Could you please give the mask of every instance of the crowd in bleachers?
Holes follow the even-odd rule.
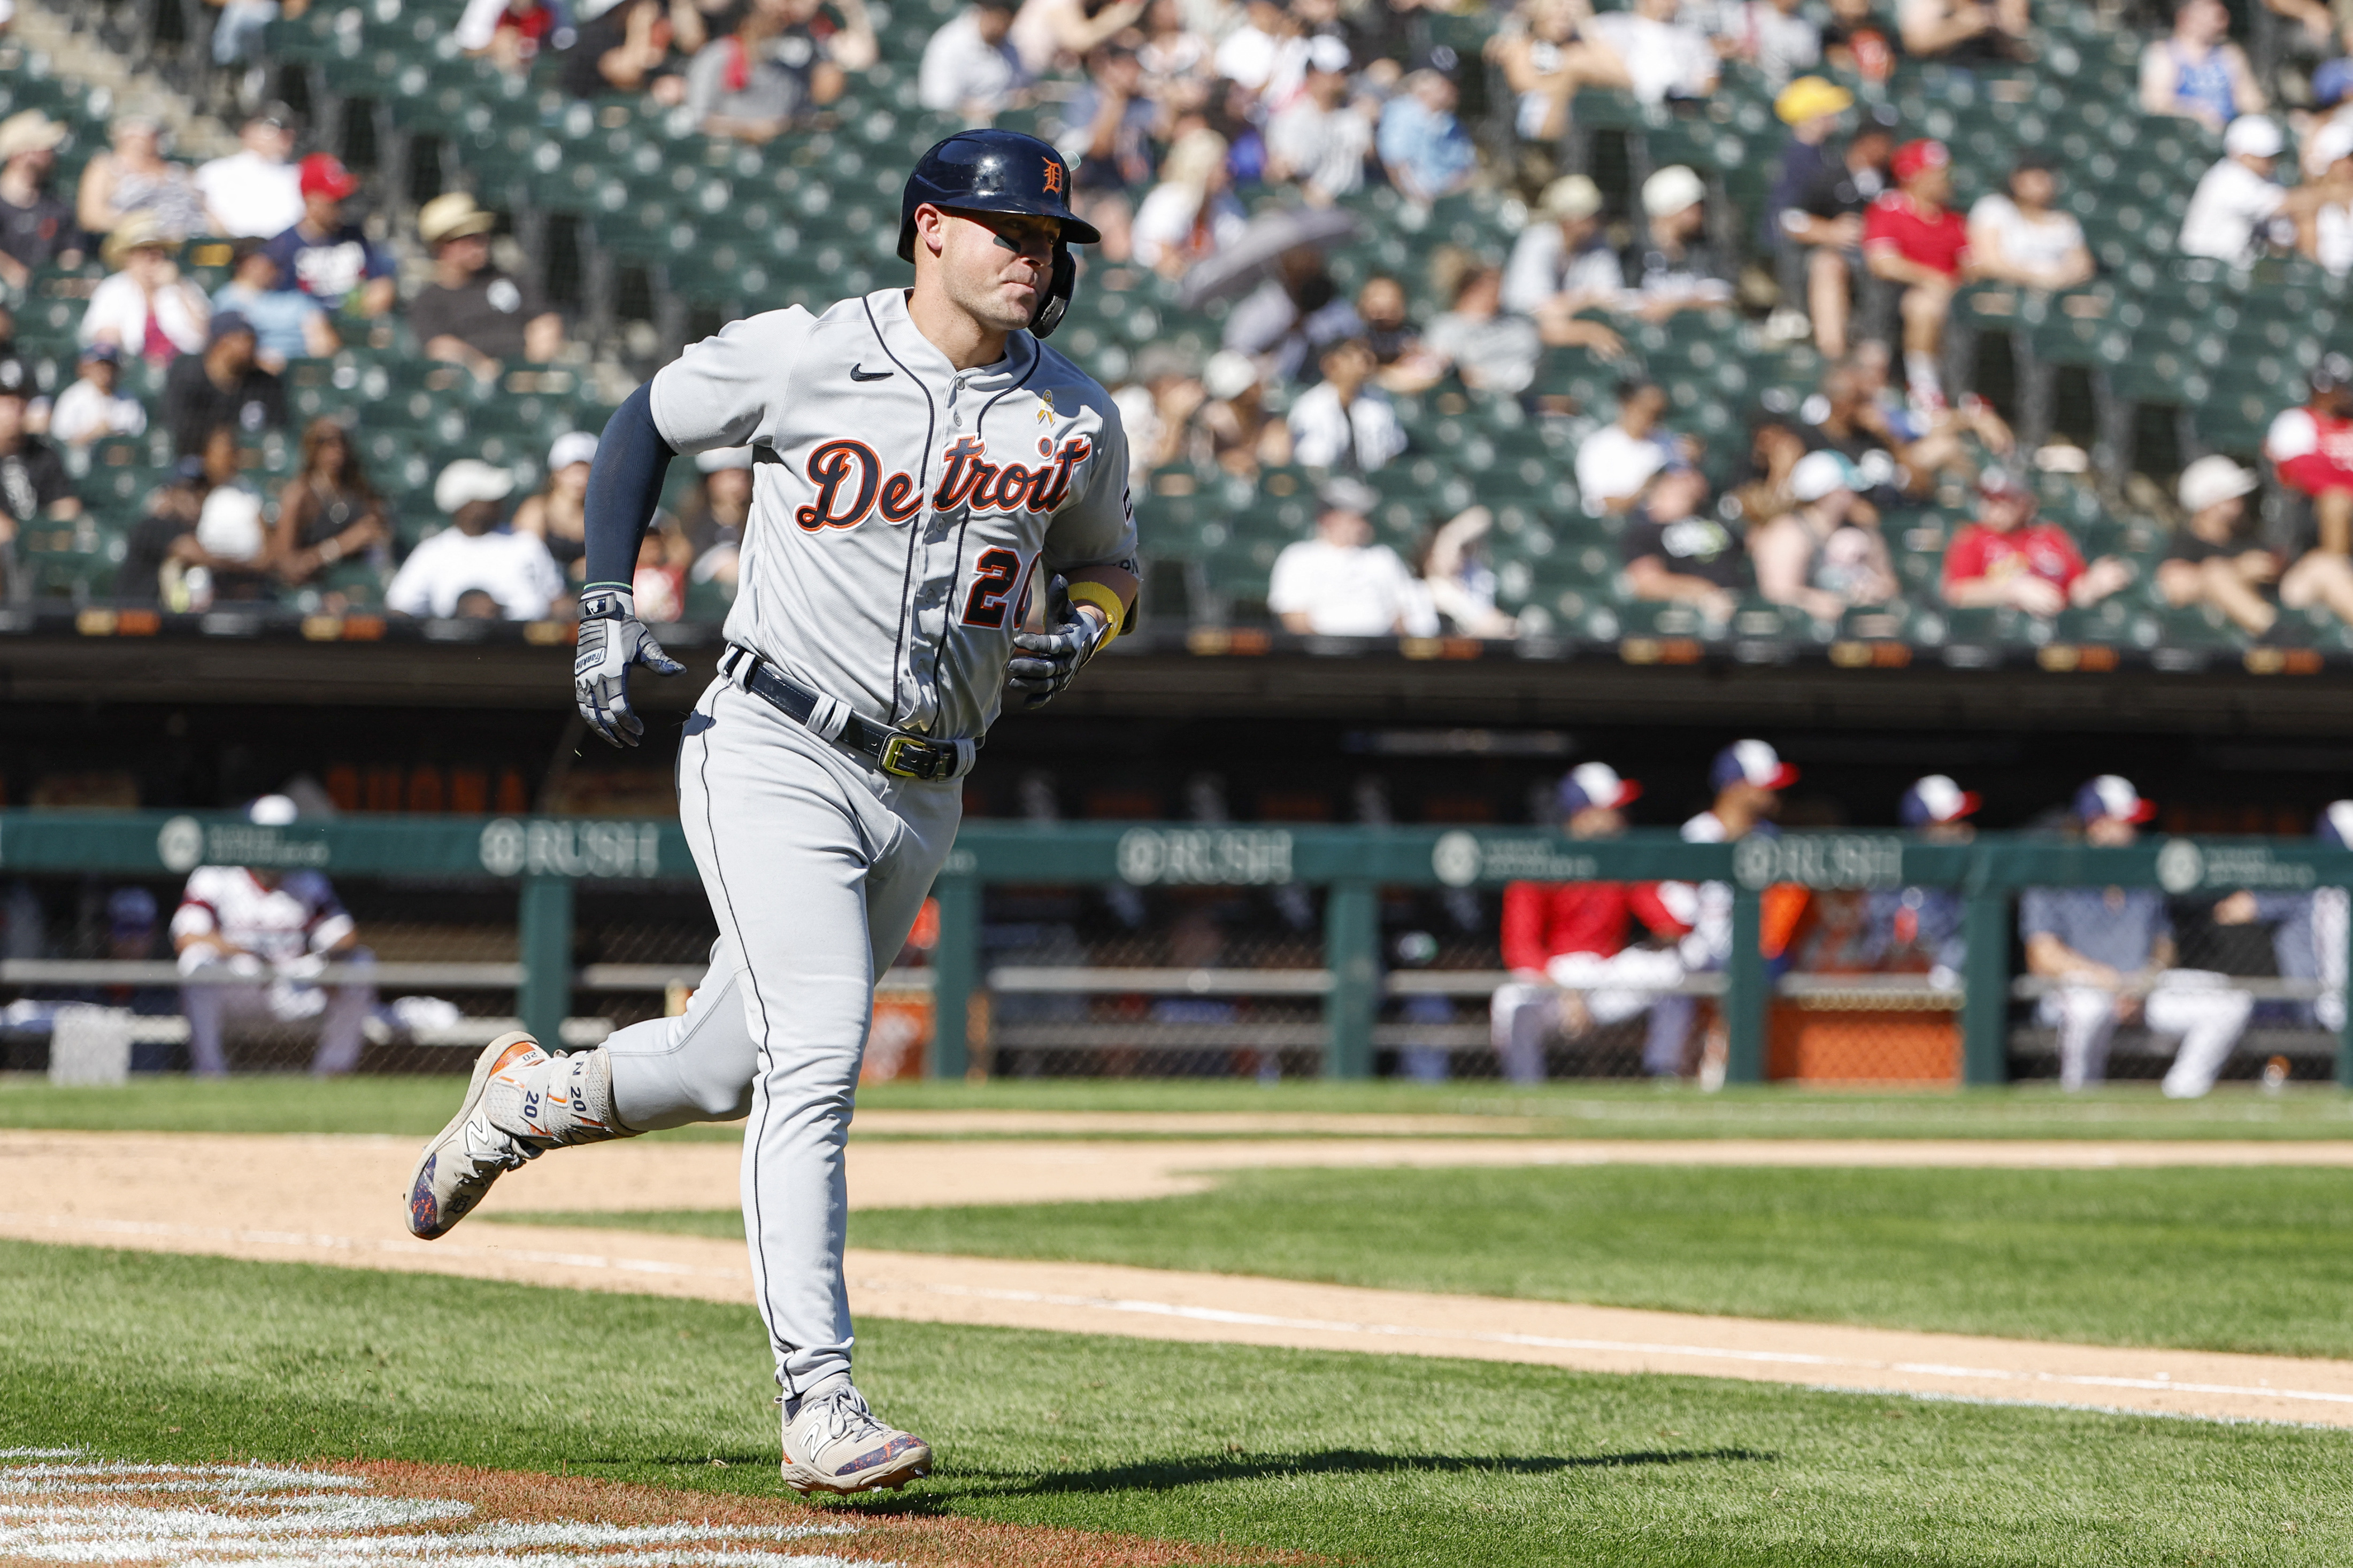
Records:
[[[472,0],[456,18],[264,3],[225,9],[209,49],[248,100],[237,153],[188,168],[141,116],[83,121],[33,107],[0,121],[0,278],[22,305],[69,300],[77,363],[0,372],[0,464],[12,590],[198,606],[220,598],[290,598],[305,609],[375,605],[425,532],[462,530],[439,498],[489,488],[467,459],[509,476],[482,534],[535,540],[557,573],[577,562],[578,487],[552,448],[602,421],[585,374],[592,351],[646,371],[701,319],[883,285],[899,169],[945,129],[983,119],[1039,132],[1071,158],[1075,207],[1100,229],[1061,346],[1112,383],[1129,427],[1155,613],[1343,635],[1778,636],[2353,645],[2353,404],[2329,354],[2340,279],[2353,266],[2353,67],[2311,0],[2269,0],[2262,49],[2242,47],[2216,0],[2124,26],[2084,7],[2013,0],[1644,0],[1598,13],[1581,0],[1461,9],[1397,0],[934,0],[886,12],[855,0]],[[741,484],[724,466],[697,476],[647,546],[648,589],[684,615],[713,615],[731,592]],[[584,259],[573,321],[550,303],[559,219]],[[614,315],[619,274],[644,277],[651,342]],[[374,170],[356,174],[332,153],[359,119],[376,128]],[[541,594],[484,588],[506,616],[548,614]],[[416,186],[419,139],[439,148],[440,179]],[[573,370],[554,391],[512,371]]]

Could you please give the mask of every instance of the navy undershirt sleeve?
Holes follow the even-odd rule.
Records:
[[[600,437],[584,501],[586,584],[626,586],[631,583],[642,536],[656,510],[670,461],[678,455],[662,437],[650,414],[649,383],[638,386],[612,416]]]

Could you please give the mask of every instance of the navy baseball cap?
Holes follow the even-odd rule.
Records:
[[[1799,770],[1780,760],[1772,745],[1760,740],[1747,739],[1733,742],[1715,756],[1710,771],[1710,787],[1720,790],[1738,781],[1758,788],[1776,791],[1787,788],[1799,778]]]
[[[1976,813],[1982,802],[1978,793],[1961,790],[1947,775],[1933,774],[1917,779],[1905,792],[1899,805],[1899,818],[1904,826],[1915,827],[1948,824]]]
[[[2140,796],[2132,783],[2120,775],[2104,774],[2090,780],[2078,790],[2073,804],[2073,816],[2086,823],[2104,817],[2136,824],[2149,821],[2157,814],[2155,804]]]
[[[1589,807],[1620,808],[1641,795],[1641,786],[1638,782],[1622,778],[1605,763],[1586,763],[1570,771],[1559,784],[1556,799],[1560,815],[1565,818]]]
[[[209,325],[209,341],[216,343],[235,333],[253,333],[255,330],[248,316],[235,310],[224,310],[216,312],[211,318]]]
[[[2316,830],[2316,837],[2325,844],[2338,847],[2353,847],[2353,799],[2333,801],[2320,812]]]
[[[142,887],[126,887],[116,889],[108,899],[107,907],[111,928],[114,934],[121,935],[152,930],[156,922],[158,909],[154,894]]]

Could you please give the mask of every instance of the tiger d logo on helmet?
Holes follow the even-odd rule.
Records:
[[[981,129],[958,132],[934,145],[918,162],[903,189],[898,255],[902,261],[913,261],[916,208],[924,205],[966,212],[1021,214],[1054,219],[1060,226],[1050,282],[1029,325],[1038,338],[1049,337],[1065,315],[1076,279],[1069,245],[1099,243],[1100,231],[1076,216],[1068,205],[1069,171],[1060,154],[1042,140],[1008,130]]]

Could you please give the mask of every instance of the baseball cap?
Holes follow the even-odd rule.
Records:
[[[1941,774],[1930,774],[1916,780],[1905,792],[1899,805],[1899,821],[1911,827],[1947,824],[1976,813],[1982,802],[1978,793],[1961,790],[1950,777]]]
[[[1327,74],[1345,74],[1352,67],[1352,56],[1345,40],[1328,34],[1316,36],[1308,41],[1306,64],[1309,69]]]
[[[1810,453],[1799,460],[1791,470],[1789,482],[1793,497],[1802,504],[1823,499],[1838,489],[1853,489],[1853,478],[1846,460],[1837,452],[1824,450]]]
[[[1797,781],[1799,770],[1782,762],[1772,745],[1760,740],[1744,739],[1726,747],[1715,757],[1710,772],[1710,787],[1720,790],[1736,782],[1745,782],[1754,787],[1770,790],[1785,789]]]
[[[2334,107],[2353,91],[2353,57],[2340,57],[2323,63],[2313,72],[2310,86],[2316,106],[2324,109]]]
[[[297,123],[297,117],[290,107],[280,100],[264,103],[246,118],[245,125],[264,124],[283,130],[293,129]]]
[[[2310,155],[2313,165],[2325,169],[2343,159],[2353,155],[2353,123],[2338,118],[2329,121],[2315,133],[2310,147]]]
[[[305,197],[318,195],[339,201],[348,198],[360,189],[361,182],[332,154],[322,153],[306,156],[298,166],[300,192]]]
[[[127,887],[116,889],[106,901],[111,930],[118,936],[153,929],[157,918],[157,902],[153,894],[145,888]]]
[[[2321,810],[2316,827],[2316,836],[2324,843],[2338,847],[2353,847],[2353,800],[2341,799],[2331,803]]]
[[[444,512],[454,514],[466,505],[478,501],[494,501],[505,499],[513,489],[514,480],[510,470],[475,458],[459,458],[447,466],[436,480],[433,495],[436,507]]]
[[[293,799],[284,794],[269,794],[257,798],[248,805],[247,814],[249,821],[257,826],[283,826],[292,824],[299,816],[299,809]]]
[[[1221,350],[1208,360],[1203,370],[1203,386],[1211,397],[1219,401],[1229,401],[1241,395],[1259,381],[1258,368],[1248,356],[1236,350]]]
[[[1345,511],[1367,516],[1379,503],[1380,494],[1365,481],[1344,476],[1328,480],[1318,491],[1318,500],[1325,511]]]
[[[209,555],[237,562],[250,562],[259,557],[267,542],[260,496],[237,483],[216,486],[204,500],[195,532],[195,542]]]
[[[2256,476],[2226,456],[2216,454],[2197,459],[2183,469],[2178,482],[2178,496],[2182,508],[2192,514],[2228,500],[2245,495],[2259,487]]]
[[[2265,115],[2242,115],[2232,121],[2225,132],[2223,142],[2225,153],[2233,156],[2276,157],[2284,151],[2284,140],[2276,123]]]
[[[1793,126],[1827,115],[1841,114],[1852,106],[1854,99],[1851,90],[1818,76],[1803,76],[1790,82],[1775,100],[1774,107],[1777,116],[1786,123]]]
[[[713,448],[699,454],[695,461],[699,471],[708,474],[728,469],[747,469],[754,466],[754,458],[751,447],[742,447]]]
[[[1557,805],[1563,818],[1591,806],[1609,808],[1622,807],[1640,796],[1642,788],[1638,782],[1622,778],[1606,763],[1595,762],[1578,765],[1564,776],[1557,789]]]
[[[253,333],[255,330],[248,318],[241,312],[234,310],[224,310],[216,312],[210,319],[207,341],[217,343],[225,338],[239,332]]]
[[[593,463],[598,446],[597,437],[584,432],[573,431],[559,436],[551,447],[547,461],[548,470],[552,472],[580,463]]]
[[[79,352],[79,359],[84,362],[100,362],[120,364],[122,357],[121,350],[117,344],[108,342],[102,342],[83,346]]]
[[[2130,823],[2147,822],[2157,813],[2154,804],[2141,797],[2129,780],[2116,774],[2102,774],[2087,782],[2077,792],[2073,804],[2073,816],[2084,823],[2105,817]]]
[[[1539,200],[1538,216],[1552,220],[1584,218],[1599,214],[1603,205],[1603,198],[1596,183],[1584,174],[1570,174],[1556,179],[1546,185]]]
[[[1899,184],[1909,180],[1927,170],[1948,166],[1951,161],[1949,151],[1942,142],[1932,139],[1916,139],[1904,144],[1895,151],[1891,161],[1891,174]]]
[[[1704,200],[1705,187],[1700,177],[1687,166],[1677,164],[1659,169],[1645,181],[1641,189],[1641,202],[1645,214],[1651,217],[1661,217],[1684,210]]]

